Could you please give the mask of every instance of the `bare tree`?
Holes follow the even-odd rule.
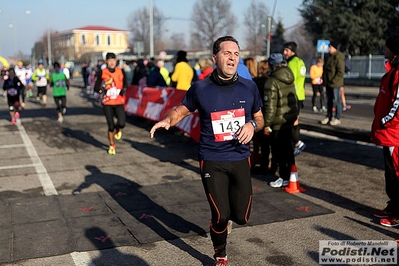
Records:
[[[144,54],[150,54],[150,24],[149,11],[147,7],[143,7],[138,9],[130,14],[128,18],[128,27],[132,34],[131,42],[143,42],[144,46]],[[163,14],[154,6],[154,18],[153,22],[154,30],[154,50],[159,51],[163,48],[163,44],[161,41],[161,34],[156,34],[162,32],[162,20]]]
[[[315,46],[312,42],[311,36],[308,34],[303,26],[300,26],[290,30],[287,34],[286,40],[288,41],[292,41],[296,42],[298,46],[297,51],[297,55],[304,60],[308,70],[310,68],[317,53]]]
[[[28,54],[24,54],[21,50],[19,50],[14,54],[14,58],[16,58],[19,62],[19,60],[25,63],[24,64],[24,65],[28,64],[30,61],[30,56]]]
[[[214,41],[219,37],[226,35],[232,35],[237,24],[236,16],[232,13],[231,8],[231,2],[228,0],[197,0],[193,7],[192,16],[192,30],[191,34],[197,34],[198,40],[203,48],[211,48]]]
[[[246,35],[246,46],[249,51],[254,55],[260,55],[265,45],[265,41],[267,28],[267,18],[269,11],[265,4],[258,0],[252,0],[249,7],[244,13],[245,18],[244,23]]]
[[[44,60],[48,62],[49,58],[48,36],[47,31],[44,31],[40,37],[39,36],[39,41],[36,42],[34,47],[35,51],[35,56]],[[59,48],[55,46],[55,41],[57,32],[54,31],[50,29],[50,39],[51,49],[52,53],[51,54],[53,61],[57,60],[59,59],[54,57],[54,52]]]
[[[187,48],[186,43],[185,37],[184,33],[173,33],[170,38],[170,44],[172,49],[177,50],[184,50]]]
[[[36,41],[34,45],[33,50],[34,59],[41,59],[45,58],[44,53],[45,49],[44,44],[42,41]]]
[[[190,42],[190,48],[194,50],[199,50],[203,48],[204,47],[202,43],[201,36],[197,33],[191,33]]]

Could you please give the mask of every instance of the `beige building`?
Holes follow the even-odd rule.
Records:
[[[95,62],[97,59],[104,58],[105,53],[110,52],[117,54],[123,53],[129,51],[128,36],[130,31],[123,30],[102,26],[87,26],[78,28],[56,33],[52,42],[53,55],[54,55],[56,59],[63,59],[66,61],[87,61]]]

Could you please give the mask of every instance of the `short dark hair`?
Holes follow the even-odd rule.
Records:
[[[239,49],[240,49],[238,41],[233,37],[231,36],[224,36],[219,38],[214,42],[213,47],[213,54],[215,55],[221,50],[220,45],[223,42],[227,41],[231,41],[236,43]]]
[[[389,36],[386,40],[385,44],[391,51],[394,55],[399,55],[399,36],[398,34],[394,34],[394,35]]]
[[[176,55],[176,63],[183,62],[188,62],[187,56],[187,52],[182,50],[179,50]]]
[[[56,62],[53,63],[53,64],[54,69],[57,65],[60,69],[60,63],[56,61]]]
[[[106,60],[111,59],[115,59],[116,57],[115,53],[107,53],[106,56]]]

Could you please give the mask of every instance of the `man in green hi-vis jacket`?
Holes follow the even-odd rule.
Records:
[[[294,149],[294,156],[299,155],[306,146],[300,139],[299,115],[300,111],[303,107],[303,103],[305,99],[305,86],[306,70],[306,66],[303,60],[297,56],[296,52],[297,48],[297,44],[294,42],[288,42],[284,44],[284,50],[283,52],[288,64],[288,66],[294,74],[294,82],[296,90],[296,93],[298,101],[298,117],[294,124],[292,132],[292,138],[295,144]]]

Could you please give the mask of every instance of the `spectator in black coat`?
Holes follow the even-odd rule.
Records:
[[[148,70],[149,68],[147,79],[147,86],[150,87],[167,87],[167,85],[164,78],[163,77],[160,73],[160,68],[153,63],[154,62],[149,62],[147,66]]]
[[[132,85],[139,85],[139,80],[146,76],[147,72],[147,67],[145,66],[144,61],[143,59],[139,59],[137,62],[137,65],[134,70]]]
[[[89,88],[89,81],[88,79],[90,74],[89,72],[89,68],[87,63],[82,63],[82,65],[81,72],[84,84],[84,88],[86,89]]]

